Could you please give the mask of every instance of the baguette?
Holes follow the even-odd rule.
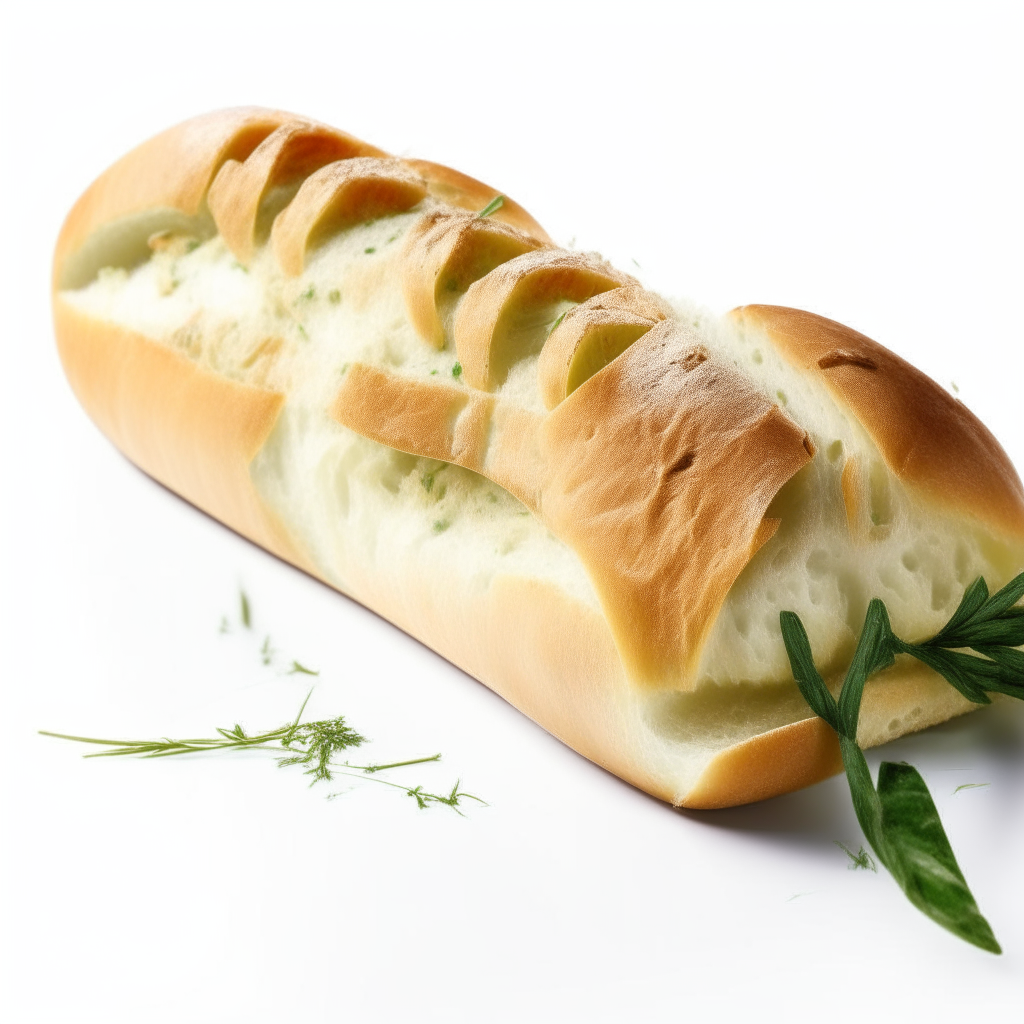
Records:
[[[871,597],[884,597],[899,635],[915,640],[939,629],[978,574],[999,587],[1024,567],[1024,488],[1002,448],[968,408],[898,356],[847,327],[807,312],[755,304],[721,317],[655,295],[596,255],[559,249],[524,208],[470,177],[424,160],[396,159],[336,129],[285,113],[245,107],[194,119],[153,138],[112,166],[83,195],[64,222],[53,264],[53,308],[59,352],[73,390],[98,427],[140,468],[237,532],[369,607],[479,679],[577,751],[656,797],[694,809],[731,806],[791,791],[842,769],[835,735],[805,704],[791,676],[778,624],[781,609],[799,612],[831,686],[838,686]],[[973,707],[929,668],[902,656],[866,687],[858,740],[866,747],[951,718]]]

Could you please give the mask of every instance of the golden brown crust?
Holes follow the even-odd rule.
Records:
[[[543,495],[542,513],[553,529],[581,558],[597,590],[631,680],[651,688],[690,689],[707,634],[733,582],[766,537],[762,523],[773,496],[810,458],[805,432],[760,394],[736,370],[709,357],[681,323],[670,319],[659,324],[562,402],[543,423],[550,478]]]
[[[680,805],[692,809],[714,809],[741,805],[809,786],[841,771],[843,766],[836,734],[822,719],[810,718],[760,735],[722,751],[713,758],[694,787],[686,794]]]
[[[1024,538],[1024,488],[1010,460],[998,442],[970,410],[923,373],[871,339],[839,323],[801,310],[765,305],[747,305],[732,311],[733,318],[765,332],[783,355],[804,370],[822,379],[836,399],[860,421],[878,448],[889,469],[907,485],[925,494],[934,504],[969,513],[999,534]]]
[[[69,279],[69,259],[80,254],[86,242],[103,229],[125,218],[156,208],[172,209],[189,218],[200,214],[208,188],[220,166],[229,159],[244,160],[265,138],[293,115],[278,111],[247,107],[221,111],[184,122],[148,140],[122,158],[101,175],[78,200],[63,224],[54,255],[54,287],[76,287],[88,281]]]
[[[271,232],[271,244],[279,264],[288,276],[298,276],[303,272],[307,247],[316,244],[318,237],[340,230],[359,222],[409,210],[422,200],[427,193],[426,183],[399,160],[367,157],[357,157],[331,163],[314,172],[303,182],[294,198],[275,220]]]
[[[472,284],[503,263],[515,257],[542,247],[543,243],[519,230],[490,218],[483,218],[441,207],[423,216],[408,234],[402,257],[402,285],[408,315],[419,335],[431,346],[442,350],[450,333],[449,322],[454,306]]]
[[[510,259],[470,286],[457,314],[454,333],[456,349],[468,383],[483,390],[492,390],[504,382],[513,363],[531,353],[523,347],[525,334],[521,322],[537,309],[560,301],[579,302],[623,285],[637,283],[631,278],[592,255],[556,249],[539,249]]]
[[[406,158],[404,162],[427,181],[430,194],[442,202],[475,213],[482,211],[498,196],[502,194],[502,205],[487,218],[514,228],[546,245],[553,244],[545,229],[518,203],[489,186],[454,169],[425,160]]]
[[[286,185],[303,179],[330,162],[364,156],[386,156],[383,152],[347,134],[328,127],[301,121],[290,121],[274,131],[242,162],[231,159],[224,162],[209,189],[207,200],[219,232],[240,263],[249,264],[255,248],[257,219],[262,201],[274,185]]]
[[[810,457],[805,433],[731,368],[708,358],[677,321],[664,321],[574,392],[546,418],[465,387],[416,381],[365,366],[350,367],[331,411],[336,421],[376,441],[416,455],[457,463],[485,475],[517,496],[577,553],[594,584],[631,683],[650,688],[690,688],[705,639],[726,595],[742,569],[779,526],[764,514],[778,490]]]
[[[125,455],[148,474],[233,529],[286,560],[309,571],[309,565],[288,538],[286,531],[259,499],[249,475],[249,464],[266,442],[285,400],[282,394],[231,381],[202,368],[183,355],[135,333],[88,317],[57,296],[54,302],[55,329],[62,363],[75,394],[92,419]]]
[[[567,311],[553,329],[541,352],[538,368],[538,380],[541,397],[548,409],[552,409],[601,368],[621,353],[657,323],[671,315],[671,311],[653,294],[638,286],[624,286],[592,297]]]
[[[447,384],[410,380],[385,371],[357,363],[349,368],[331,409],[332,418],[357,433],[390,447],[429,458],[453,463],[478,472],[482,470],[486,453],[487,429],[494,404],[494,397]]]

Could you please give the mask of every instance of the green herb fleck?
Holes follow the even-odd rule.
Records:
[[[456,362],[453,366],[451,372],[452,376],[457,379],[462,375],[463,369],[460,362]]]
[[[134,756],[150,758],[224,750],[252,749],[276,752],[278,767],[302,766],[306,775],[312,776],[312,784],[332,781],[336,775],[356,778],[397,789],[415,798],[420,809],[436,803],[450,807],[461,815],[460,802],[467,799],[486,805],[484,800],[459,789],[459,782],[446,794],[426,793],[421,786],[412,787],[377,777],[376,773],[440,760],[440,754],[384,764],[361,766],[334,760],[342,751],[360,746],[368,741],[348,725],[343,717],[302,723],[301,718],[313,691],[309,691],[294,720],[267,732],[249,734],[237,723],[230,729],[217,728],[217,737],[181,740],[164,738],[153,740],[112,740],[42,731],[41,735],[106,747],[85,757]],[[338,794],[329,794],[328,799],[334,799]]]
[[[297,323],[297,328],[300,334],[304,340],[308,340],[309,338],[308,334],[305,328],[301,323]]]
[[[189,239],[186,244],[185,249],[185,253],[187,254],[192,252],[199,248],[201,244],[199,240],[195,239]]]
[[[364,249],[364,253],[367,254],[372,254],[376,252],[376,248],[374,247],[368,247]]]
[[[795,680],[810,708],[836,731],[857,817],[875,855],[893,876],[913,904],[938,923],[971,944],[994,953],[1002,952],[988,923],[981,914],[959,868],[925,782],[915,768],[904,763],[882,762],[876,786],[856,738],[862,693],[868,676],[893,664],[897,654],[907,654],[934,669],[971,703],[986,704],[992,691],[1024,700],[1024,652],[1015,649],[1024,645],[1024,608],[1014,607],[1024,595],[1024,572],[991,597],[983,577],[972,582],[949,622],[931,639],[912,645],[893,633],[885,604],[876,598],[870,603],[859,641],[837,703],[815,667],[807,634],[797,614],[785,610],[780,615],[780,626]]]
[[[313,670],[303,665],[293,658],[292,665],[287,674],[289,675],[302,674],[313,676],[319,676],[319,670]]]
[[[348,361],[341,366],[339,373],[340,375],[344,375],[350,367],[351,364]]]
[[[837,840],[833,842],[843,850],[851,861],[849,866],[850,870],[862,869],[877,872],[875,862],[866,849],[862,845],[856,854],[843,842]]]
[[[450,528],[451,524],[450,520],[444,519],[433,521],[433,531],[439,534],[444,532]]]
[[[341,300],[341,293],[339,289],[335,288],[330,290],[328,294],[328,299],[331,304],[338,304]]]
[[[392,243],[397,240],[399,236],[398,234],[394,234],[386,240],[388,244]]]
[[[490,216],[499,210],[504,204],[506,198],[502,195],[497,195],[479,212],[477,216],[482,219]]]
[[[222,616],[218,632],[221,634],[226,634],[230,632],[229,624],[226,616]]]
[[[433,369],[430,371],[430,375],[435,375],[439,374],[437,369]]]
[[[234,261],[232,265],[233,269],[239,270],[247,274],[249,273],[248,268],[238,261]]]
[[[555,320],[551,327],[549,331],[549,337],[558,328],[565,318],[567,314],[568,310],[566,310]]]
[[[260,651],[262,664],[267,665],[271,664],[275,652],[271,645],[270,637],[266,636]]]
[[[953,792],[953,796],[963,790],[978,788],[984,788],[990,786],[991,783],[986,782],[984,783],[968,783],[957,786]]]
[[[307,301],[312,300],[315,296],[315,287],[311,283],[308,288],[301,293],[298,298],[301,300]]]
[[[251,608],[249,600],[245,592],[240,590],[240,616],[243,626],[248,629],[251,628]]]

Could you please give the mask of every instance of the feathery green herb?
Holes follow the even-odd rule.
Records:
[[[968,783],[957,786],[953,792],[953,796],[964,790],[979,788],[984,788],[990,786],[991,784],[987,782],[983,783]]]
[[[856,854],[843,842],[837,840],[833,843],[845,852],[851,862],[849,866],[851,870],[862,869],[877,872],[877,868],[873,859],[862,845]]]
[[[335,757],[343,751],[363,745],[367,740],[347,724],[344,717],[306,722],[300,721],[313,691],[310,691],[291,722],[265,732],[250,734],[238,723],[230,729],[218,728],[216,737],[192,739],[114,740],[40,731],[41,735],[108,748],[84,755],[89,757],[133,756],[151,758],[225,750],[252,749],[274,751],[279,767],[301,766],[312,779],[311,785],[321,782],[331,782],[337,776],[358,778],[397,789],[414,798],[422,810],[433,804],[448,806],[461,814],[459,808],[461,800],[471,800],[484,805],[483,800],[460,789],[458,780],[449,793],[436,794],[425,791],[422,786],[412,787],[374,776],[381,772],[440,760],[441,754],[378,765],[353,765],[347,761],[337,762]]]
[[[989,925],[980,912],[957,863],[924,780],[912,765],[882,762],[876,787],[856,736],[863,689],[869,675],[892,665],[897,654],[908,654],[933,668],[967,699],[978,704],[991,703],[987,693],[996,692],[1024,699],[1024,652],[1014,649],[1024,644],[1024,609],[1014,607],[1024,594],[1024,572],[991,597],[982,577],[971,584],[949,622],[933,638],[914,645],[894,635],[884,602],[872,599],[854,655],[837,702],[815,667],[807,634],[797,614],[785,610],[780,615],[781,630],[795,679],[808,705],[836,731],[857,817],[873,851],[915,905],[932,919],[963,939],[993,953],[1002,952]]]
[[[482,219],[489,217],[500,209],[504,205],[505,197],[502,195],[497,195],[479,212],[477,216]]]
[[[287,674],[291,675],[298,674],[304,674],[314,676],[319,676],[319,670],[310,669],[293,658],[292,665]]]

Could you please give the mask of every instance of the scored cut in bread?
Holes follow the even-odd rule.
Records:
[[[136,465],[230,527],[376,611],[479,679],[582,754],[658,797],[688,807],[729,807],[822,780],[842,767],[834,732],[806,706],[792,678],[777,619],[784,608],[800,614],[829,685],[838,686],[872,596],[886,601],[896,633],[913,641],[939,629],[978,574],[998,588],[1024,566],[1024,490],[1004,451],[964,405],[893,353],[840,324],[797,310],[748,305],[723,318],[655,295],[596,255],[558,248],[523,208],[474,179],[427,161],[398,159],[332,128],[281,112],[245,108],[199,117],[153,138],[108,169],[75,205],[58,240],[54,268],[54,314],[59,349],[70,383],[92,419]],[[947,719],[973,707],[930,669],[903,656],[865,688],[859,739],[868,746]]]

